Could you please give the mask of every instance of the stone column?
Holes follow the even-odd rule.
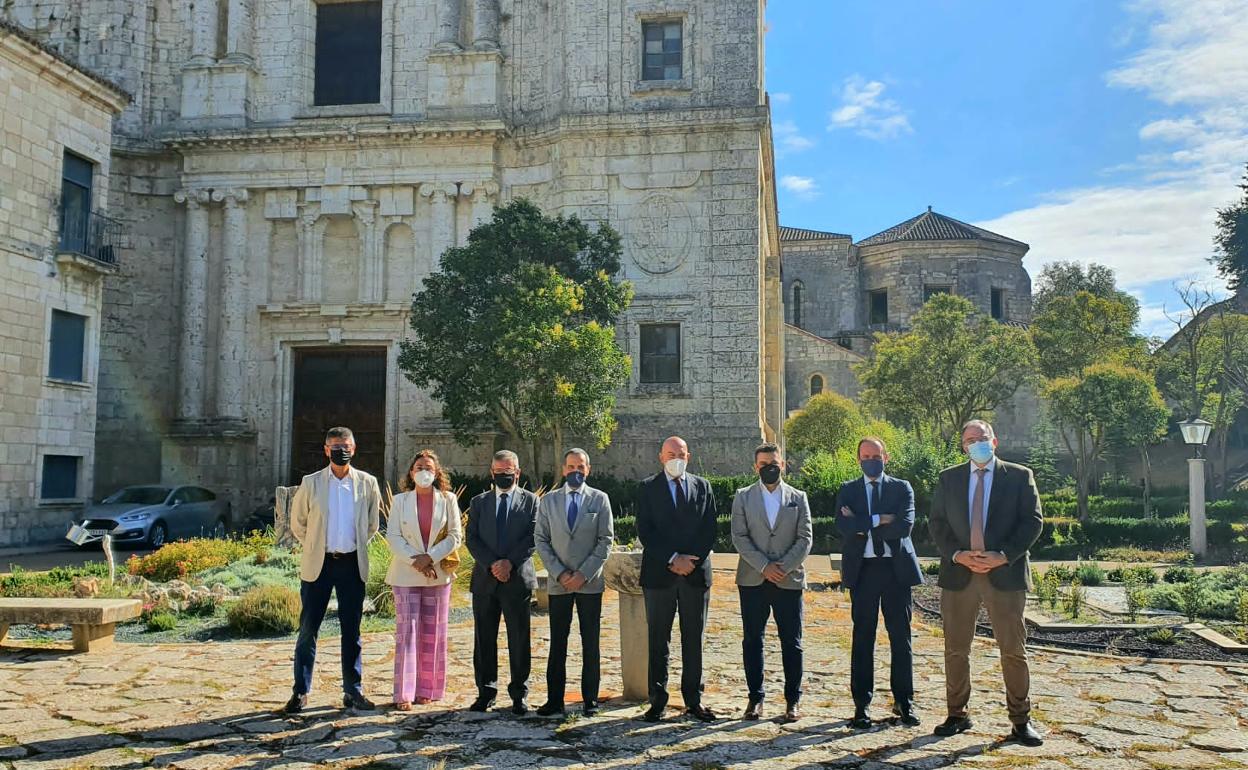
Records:
[[[462,12],[461,5],[464,0],[437,0],[437,40],[434,48],[441,50],[461,50],[460,35]]]
[[[473,48],[477,50],[496,50],[500,47],[498,41],[499,33],[499,0],[474,0],[474,35]]]
[[[438,264],[445,250],[455,245],[455,203],[458,193],[457,185],[450,183],[422,184],[420,191],[421,195],[430,199],[431,207],[431,221],[430,236],[434,265]]]
[[[187,208],[185,226],[181,308],[182,312],[179,369],[179,392],[178,417],[190,420],[203,418],[203,389],[206,372],[205,332],[206,328],[207,253],[209,233],[208,204],[210,200],[208,190],[183,190],[175,193],[175,201],[185,204]]]
[[[639,583],[642,553],[638,551],[611,551],[604,569],[604,576],[607,586],[619,592],[619,619],[622,679],[624,700],[633,702],[644,701],[648,698],[648,627],[642,590]]]
[[[492,217],[493,209],[500,187],[492,181],[474,183],[470,188],[471,194],[471,227],[475,227],[483,222],[489,221]]]
[[[218,29],[218,0],[193,0],[191,7],[191,57],[188,63],[195,66],[204,66],[212,64],[216,60]]]
[[[247,289],[245,268],[246,236],[246,205],[249,195],[246,189],[214,191],[213,200],[224,202],[222,294],[218,330],[218,354],[216,398],[216,417],[224,419],[243,420],[244,369],[246,302]]]
[[[1204,557],[1207,552],[1207,533],[1205,499],[1205,488],[1206,478],[1204,458],[1189,458],[1188,462],[1189,466],[1189,526],[1191,551],[1198,557]]]
[[[228,0],[227,36],[226,40],[227,46],[225,59],[232,62],[243,63],[250,63],[253,58],[253,31],[254,27],[253,8],[253,0]]]
[[[352,208],[361,240],[361,270],[358,301],[365,303],[376,303],[382,300],[382,285],[384,278],[384,269],[381,238],[376,215],[377,201],[367,200],[354,203]]]
[[[299,274],[300,274],[299,301],[306,303],[320,302],[320,290],[321,254],[323,246],[323,234],[324,226],[320,220],[320,209],[318,205],[305,203],[298,206],[299,214],[297,225]]]

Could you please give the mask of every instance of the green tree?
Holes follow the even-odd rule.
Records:
[[[1060,431],[1067,449],[1074,458],[1078,513],[1080,521],[1087,519],[1090,489],[1101,454],[1114,436],[1125,436],[1134,430],[1130,425],[1138,420],[1155,427],[1158,411],[1164,427],[1165,406],[1150,374],[1119,364],[1110,363],[1088,366],[1080,374],[1048,380],[1044,388],[1044,395],[1049,404],[1051,416]]]
[[[938,294],[926,303],[913,320],[912,328],[905,332],[877,334],[872,356],[855,369],[864,388],[863,401],[892,422],[923,436],[934,434],[946,439],[958,432],[967,420],[987,414],[1011,398],[1020,386],[1029,380],[1034,364],[1034,352],[1026,331],[999,323],[976,310],[970,300],[951,294]]]
[[[810,398],[801,409],[785,421],[784,434],[787,447],[794,452],[811,453],[820,450],[835,452],[861,437],[867,422],[857,404],[845,396],[829,391],[825,391]]]
[[[1046,264],[1038,277],[1033,295],[1033,316],[1039,316],[1047,310],[1050,302],[1057,297],[1070,297],[1083,290],[1099,298],[1117,300],[1131,310],[1134,319],[1138,320],[1139,304],[1135,297],[1117,287],[1113,269],[1093,262],[1085,268],[1077,262],[1060,261]]]
[[[1154,385],[1145,395],[1142,389],[1138,395],[1142,400],[1131,408],[1131,418],[1114,426],[1109,433],[1109,443],[1117,447],[1134,451],[1139,454],[1143,478],[1143,505],[1145,518],[1153,518],[1151,447],[1166,437],[1170,411],[1160,393]],[[1139,372],[1151,380],[1151,376],[1143,372]]]
[[[1213,261],[1219,272],[1227,281],[1229,288],[1233,291],[1242,291],[1248,288],[1248,171],[1239,187],[1243,194],[1239,201],[1217,211],[1215,223],[1216,233],[1214,238],[1215,252]]]
[[[1077,375],[1092,364],[1109,361],[1139,360],[1146,355],[1145,341],[1133,332],[1138,316],[1138,306],[1129,304],[1113,297],[1102,297],[1080,289],[1072,295],[1054,296],[1046,302],[1044,311],[1033,319],[1031,329],[1040,375],[1050,379]]]
[[[564,433],[584,433],[605,447],[614,429],[614,393],[627,379],[630,362],[615,343],[612,330],[619,315],[630,303],[634,292],[630,283],[615,280],[621,268],[619,235],[605,222],[592,230],[575,216],[547,217],[528,200],[520,199],[495,209],[493,218],[471,230],[466,246],[449,248],[441,257],[440,270],[427,278],[412,302],[410,324],[414,336],[403,341],[398,365],[416,386],[429,388],[460,443],[471,446],[482,432],[502,429],[518,447],[528,445],[532,450],[530,468],[540,472],[541,445],[549,444],[556,477]]]

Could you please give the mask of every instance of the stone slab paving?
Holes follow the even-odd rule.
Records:
[[[848,697],[849,597],[836,592],[807,592],[805,719],[794,725],[739,720],[744,702],[737,601],[730,574],[717,574],[707,645],[707,704],[725,717],[710,727],[678,716],[654,726],[638,721],[641,706],[609,700],[597,718],[515,718],[505,711],[478,715],[462,711],[472,699],[471,625],[457,622],[451,629],[450,685],[446,702],[402,713],[384,709],[373,715],[351,715],[338,709],[338,640],[322,640],[316,687],[307,714],[289,719],[275,713],[288,697],[292,644],[286,641],[163,645],[122,644],[110,651],[85,656],[6,645],[0,655],[0,769],[9,770],[158,767],[179,770],[300,770],[319,768],[514,768],[859,768],[867,770],[946,767],[1117,770],[1248,767],[1248,667],[1156,663],[1034,652],[1032,658],[1036,718],[1049,732],[1044,748],[1028,749],[999,741],[1007,731],[995,647],[977,642],[975,657],[974,731],[948,739],[933,738],[929,730],[943,715],[943,664],[939,629],[916,625],[916,685],[925,725],[913,730],[886,721],[863,733],[847,727],[853,706]],[[382,633],[365,638],[365,689],[379,703],[390,701],[392,638]],[[620,691],[616,594],[608,592],[604,610],[604,697]],[[547,620],[542,614],[534,618],[533,706],[543,702]],[[781,692],[778,649],[773,638],[768,644],[769,693]],[[874,708],[878,719],[889,710],[885,693]],[[771,717],[780,712],[777,694],[768,702]],[[881,637],[879,660],[887,660],[887,642]]]

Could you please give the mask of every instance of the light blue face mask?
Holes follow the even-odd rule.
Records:
[[[981,440],[968,445],[967,452],[971,460],[977,464],[983,466],[988,464],[992,459],[994,455],[994,449],[991,440]]]

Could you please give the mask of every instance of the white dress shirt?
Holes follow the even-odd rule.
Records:
[[[774,490],[768,490],[765,484],[762,487],[762,492],[765,511],[768,522],[770,528],[774,530],[782,502],[782,488],[778,482]]]
[[[879,515],[872,510],[872,490],[871,485],[874,480],[878,485],[878,493],[882,498],[882,477],[872,480],[864,475],[863,479],[867,499],[868,513],[873,529],[879,526]],[[864,550],[864,558],[876,558],[874,547],[872,530],[868,530],[866,534],[866,542]],[[888,558],[893,555],[890,547],[885,541],[883,556]]]
[[[350,473],[339,479],[330,472],[328,479],[328,519],[326,529],[326,551],[332,553],[349,553],[357,550],[355,526],[355,505],[352,478]]]

